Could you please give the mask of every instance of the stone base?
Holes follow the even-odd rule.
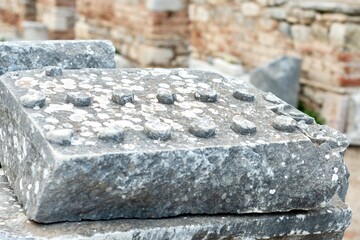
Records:
[[[294,240],[342,240],[344,230],[349,226],[351,217],[351,210],[337,198],[326,207],[315,211],[295,211],[286,213],[230,215],[188,216],[160,219],[123,219],[107,221],[88,221],[73,223],[63,223],[43,225],[28,220],[22,208],[17,202],[1,168],[0,171],[0,239],[5,240],[32,239],[36,240],[41,239],[238,239],[261,239]]]

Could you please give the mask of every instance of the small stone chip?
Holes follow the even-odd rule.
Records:
[[[75,106],[80,107],[85,107],[91,105],[92,101],[92,97],[90,95],[83,92],[68,92],[66,98],[66,103],[71,103]]]
[[[70,145],[72,140],[73,136],[74,133],[72,129],[58,129],[51,131],[46,134],[46,137],[49,142],[52,143],[64,146]]]
[[[293,132],[295,131],[297,127],[297,123],[293,118],[285,116],[277,116],[273,122],[273,127],[277,130],[285,132]]]
[[[216,102],[218,98],[218,94],[215,90],[211,89],[200,89],[196,91],[194,95],[195,99],[202,102]]]
[[[45,67],[45,75],[48,76],[61,76],[62,74],[62,69],[61,67],[53,66],[48,66],[50,67]]]
[[[20,101],[23,106],[27,108],[41,107],[39,108],[41,108],[45,106],[45,102],[46,98],[45,94],[40,91],[33,90],[29,90],[29,92],[25,95],[20,98]]]
[[[159,89],[156,96],[159,102],[165,104],[174,104],[174,103],[176,100],[176,94],[175,94],[168,90],[162,89],[160,91]]]
[[[102,140],[109,140],[117,142],[122,142],[124,139],[124,129],[121,127],[117,125],[113,125],[102,129],[98,132],[98,138]]]
[[[241,117],[242,116],[236,115],[232,120],[231,129],[236,132],[245,135],[252,134],[256,133],[256,125],[252,122]]]
[[[202,119],[198,119],[191,123],[189,130],[192,134],[200,138],[209,138],[215,135],[216,131],[216,126],[213,120],[209,118],[200,118]]]
[[[113,91],[111,100],[116,103],[120,104],[121,105],[125,105],[127,103],[132,103],[134,100],[134,94],[132,92],[125,90],[119,89],[117,89]]]
[[[171,126],[165,123],[160,122],[156,121],[149,121],[145,123],[144,127],[144,131],[148,138],[153,139],[164,141],[165,141],[171,138]]]
[[[235,90],[233,94],[233,97],[239,100],[250,102],[252,102],[256,99],[255,98],[254,94],[251,93],[245,90],[241,90],[237,89],[239,90]]]

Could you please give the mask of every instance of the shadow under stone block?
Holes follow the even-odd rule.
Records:
[[[308,120],[307,116],[294,109],[281,107],[284,103],[274,96],[262,92],[246,83],[230,81],[215,73],[182,69],[98,69],[64,70],[60,76],[47,76],[42,69],[4,74],[0,79],[0,93],[3,99],[1,118],[3,125],[0,131],[1,164],[18,199],[30,219],[45,223],[65,221],[92,220],[122,218],[152,218],[171,217],[186,214],[216,214],[271,213],[298,210],[314,210],[326,206],[336,195],[345,198],[348,174],[343,161],[343,153],[348,145],[346,138],[336,131]],[[30,92],[41,91],[46,97],[45,105],[32,108],[21,105],[19,99]],[[67,91],[82,92],[93,99],[89,106],[76,106],[66,102]],[[249,134],[238,133],[231,128],[234,116],[240,116],[257,129]],[[205,138],[191,132],[191,124],[205,119],[211,123],[211,134]],[[275,118],[279,125],[278,114],[293,119],[294,131],[290,132],[273,128]],[[133,100],[122,105],[112,100],[112,94],[115,89],[130,91],[133,95]],[[216,102],[203,102],[194,96],[201,89],[213,89],[217,94]],[[157,100],[158,89],[166,89],[176,95],[175,104],[163,104]],[[238,100],[233,95],[239,88],[255,96],[252,102]],[[147,126],[155,126],[150,129],[158,134],[166,134],[166,138],[153,138]],[[115,130],[119,133],[120,139],[109,137]]]

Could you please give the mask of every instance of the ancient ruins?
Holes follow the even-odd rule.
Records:
[[[344,202],[348,186],[348,174],[343,158],[348,142],[345,136],[336,130],[316,124],[314,120],[272,94],[260,91],[245,81],[226,78],[216,73],[181,68],[177,69],[122,69],[114,68],[114,48],[106,41],[0,43],[2,58],[8,60],[0,65],[4,74],[0,76],[0,143],[1,147],[0,192],[0,239],[290,239],[341,239],[351,220],[351,211]],[[29,60],[24,66],[12,61],[12,56],[21,59],[26,56]],[[85,49],[76,55],[65,49]]]

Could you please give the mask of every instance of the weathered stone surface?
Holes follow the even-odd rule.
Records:
[[[196,240],[209,239],[242,239],[305,240],[341,240],[345,229],[349,226],[351,217],[351,210],[336,198],[327,206],[318,210],[271,214],[222,215],[206,216],[186,216],[163,219],[126,219],[106,221],[85,221],[77,223],[37,224],[28,220],[21,206],[17,203],[16,198],[0,168],[0,239],[5,240],[22,240],[29,239],[36,240],[55,239],[80,240],[91,239],[119,239],[126,240],[131,239],[148,240],[171,239],[192,239]]]
[[[337,192],[341,197],[345,196],[347,185],[347,172],[342,160],[347,144],[346,138],[334,130],[314,124],[309,125],[301,120],[297,122],[297,129],[292,133],[281,132],[272,127],[272,122],[277,116],[272,109],[283,102],[274,96],[265,98],[262,93],[249,84],[230,81],[217,74],[207,72],[178,69],[174,70],[159,69],[147,70],[134,69],[122,70],[85,69],[81,70],[64,70],[61,77],[48,77],[41,75],[42,70],[8,73],[1,77],[0,90],[4,104],[0,115],[3,126],[0,131],[1,163],[18,198],[30,219],[40,222],[73,221],[82,219],[151,218],[191,214],[282,212],[297,209],[314,209],[325,205]],[[18,104],[18,100],[29,88],[46,93],[47,105],[40,109],[24,108]],[[78,108],[65,102],[66,88],[78,91],[84,88],[91,92],[94,102],[88,107]],[[171,138],[166,141],[148,138],[144,126],[149,120],[168,124],[171,128]],[[124,139],[120,143],[98,139],[97,132],[112,124],[118,124],[124,128]],[[250,135],[238,134],[231,129],[232,120],[238,114],[257,125],[257,133]],[[212,120],[216,135],[206,138],[191,134],[191,124],[204,118]],[[47,141],[44,137],[47,133],[61,129],[72,129],[74,134],[70,145],[65,146]],[[111,100],[112,90],[125,87],[134,92],[134,101],[121,106]],[[160,104],[156,98],[157,89],[165,87],[178,95],[173,105]],[[195,91],[202,89],[215,89],[219,95],[216,102],[201,102],[194,98]],[[235,89],[243,89],[255,95],[255,102],[244,102],[232,97]]]
[[[297,106],[299,89],[299,82],[301,66],[301,60],[297,58],[289,57],[285,56],[277,59],[267,65],[261,66],[251,71],[250,76],[250,82],[256,87],[264,91],[268,91],[274,93],[275,95],[293,106]]]
[[[360,4],[358,3],[349,3],[330,0],[322,0],[318,1],[308,0],[297,0],[299,1],[294,1],[293,5],[298,6],[304,9],[309,9],[321,12],[333,12],[338,13],[353,14],[355,15],[360,13]]]
[[[0,75],[1,75],[9,71],[15,71],[33,69],[39,69],[48,66],[56,66],[68,69],[95,68],[114,68],[115,64],[114,57],[115,49],[110,41],[77,41],[38,41],[34,42],[30,41],[14,42],[6,42],[0,43]]]
[[[349,112],[348,110],[349,115],[347,116],[346,131],[348,137],[351,145],[360,145],[360,98],[360,94],[359,93],[355,93],[350,96],[349,101]]]
[[[166,11],[179,11],[183,9],[184,8],[184,4],[183,0],[174,0],[170,1],[166,0],[146,0],[146,6],[149,10],[157,12]]]

